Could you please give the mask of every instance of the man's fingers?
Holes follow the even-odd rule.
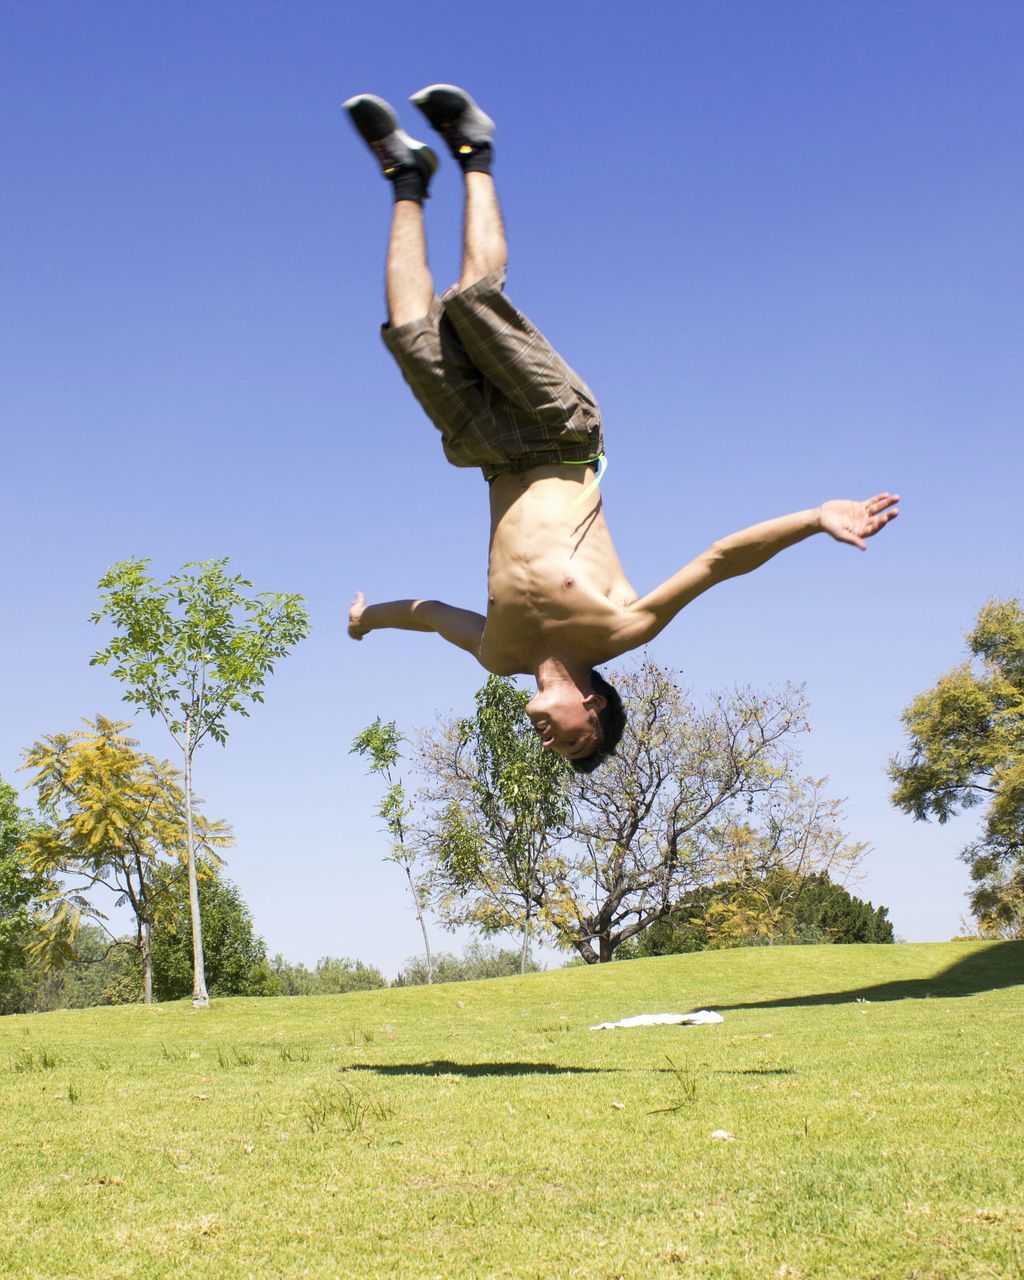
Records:
[[[873,534],[879,531],[898,516],[899,512],[895,510],[891,510],[879,514],[873,517],[869,526],[868,534]]]

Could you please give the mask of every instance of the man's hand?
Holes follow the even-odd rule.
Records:
[[[357,592],[349,612],[348,635],[355,640],[361,640],[370,628],[363,628],[362,621],[365,606],[365,598],[362,592]]]
[[[900,496],[883,493],[863,502],[847,500],[833,500],[825,503],[819,508],[821,529],[836,539],[866,550],[866,539],[876,534],[899,514],[895,508]]]

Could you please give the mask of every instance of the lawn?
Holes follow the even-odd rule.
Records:
[[[201,1013],[182,1003],[0,1018],[0,1187],[4,1212],[0,1275],[23,1277],[441,1277],[694,1277],[949,1278],[1024,1276],[1024,943],[743,949],[556,971],[522,978],[334,997],[220,1001]],[[707,1007],[723,1013],[722,1025],[590,1032],[590,1024],[631,1014]]]

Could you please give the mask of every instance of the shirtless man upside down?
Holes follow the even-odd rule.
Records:
[[[489,673],[534,675],[538,690],[525,709],[544,746],[566,757],[577,770],[590,771],[615,749],[625,725],[621,700],[595,667],[650,641],[691,601],[717,583],[755,569],[782,550],[821,531],[859,548],[897,515],[898,496],[884,493],[865,501],[837,500],[758,524],[717,541],[643,598],[630,586],[611,539],[596,483],[605,459],[600,413],[591,391],[502,292],[508,250],[491,170],[494,124],[462,89],[433,84],[411,98],[446,144],[465,175],[464,259],[459,283],[439,300],[428,268],[422,204],[438,162],[432,150],[402,131],[396,112],[378,96],[358,95],[344,105],[393,187],[394,202],[386,271],[388,322],[381,334],[416,397],[439,431],[448,461],[459,467],[480,467],[489,484],[491,519],[487,617],[428,598],[367,604],[360,592],[351,607],[348,631],[353,640],[381,627],[433,632],[473,655]]]

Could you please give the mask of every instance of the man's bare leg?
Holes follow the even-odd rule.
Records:
[[[504,269],[507,264],[508,254],[504,226],[493,178],[489,173],[465,172],[465,205],[463,239],[463,260],[459,288],[464,289],[490,273]]]
[[[434,294],[433,280],[428,266],[424,219],[422,206],[414,200],[398,200],[394,205],[388,246],[386,268],[386,294],[389,322],[393,328],[426,316],[430,310]]]

